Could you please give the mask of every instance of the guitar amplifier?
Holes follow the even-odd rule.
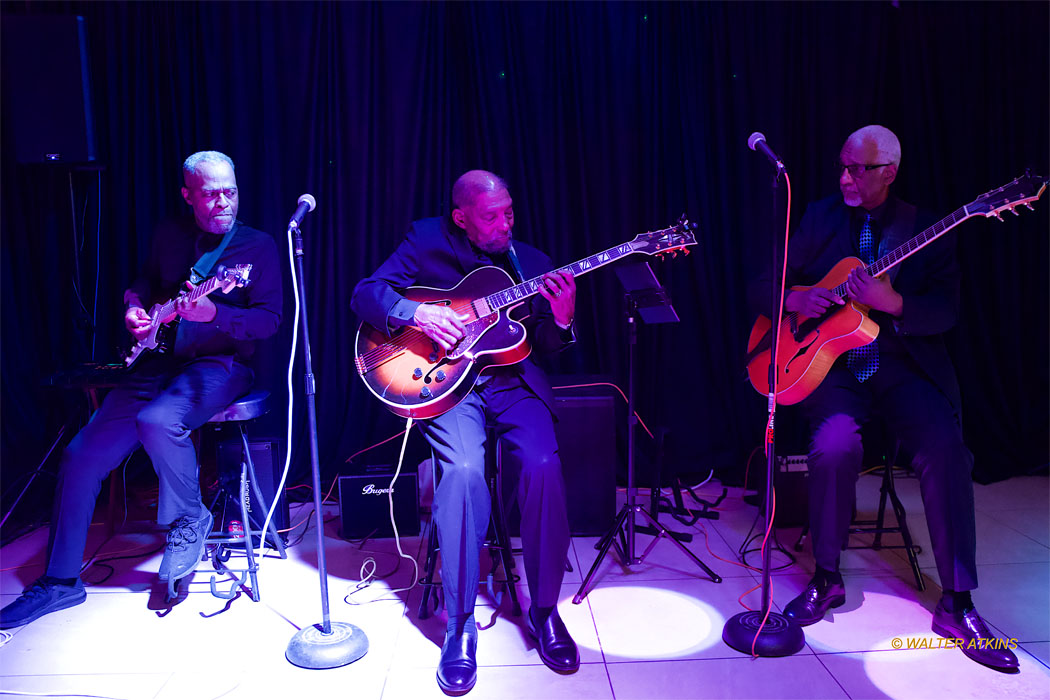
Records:
[[[250,481],[248,486],[245,504],[253,529],[261,529],[281,478],[284,464],[280,449],[281,441],[271,440],[248,440],[256,483],[264,502],[260,503]],[[244,449],[240,439],[220,442],[217,447],[217,464],[219,481],[228,497],[222,512],[222,522],[217,517],[214,527],[216,531],[226,532],[232,520],[240,520],[242,516],[237,500],[240,493],[240,475]],[[272,521],[278,530],[288,529],[289,525],[289,507],[286,497],[282,494],[274,511]]]
[[[616,516],[616,478],[618,457],[616,446],[616,420],[615,403],[612,396],[572,395],[562,391],[555,397],[555,411],[558,418],[555,427],[566,490],[569,525],[571,535],[603,535],[614,523]],[[520,523],[520,511],[510,505],[516,502],[516,488],[519,475],[515,466],[503,459],[503,497],[507,512],[508,530],[514,535],[518,534]]]
[[[394,465],[365,466],[364,474],[339,477],[338,486],[341,527],[340,534],[344,539],[381,538],[394,536],[389,509],[389,491],[394,472]],[[393,490],[394,516],[399,535],[419,535],[420,527],[416,472],[402,469]]]

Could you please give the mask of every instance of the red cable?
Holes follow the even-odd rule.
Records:
[[[765,454],[769,459],[769,450],[773,435],[777,390],[777,379],[778,373],[776,364],[777,360],[781,335],[780,328],[783,318],[786,287],[786,277],[789,243],[792,192],[789,175],[784,171],[787,193],[787,208],[785,222],[783,265],[781,279],[780,300],[776,324],[776,342],[772,350],[772,361],[774,365],[772,393],[773,401],[766,427],[765,444]],[[767,543],[774,523],[776,498],[775,490],[771,483],[768,487],[772,496],[767,528],[760,549],[760,554],[764,560]],[[751,651],[753,658],[758,658],[755,649],[758,639],[768,619],[772,606],[771,600],[763,600],[763,606],[767,610],[753,640]],[[771,596],[771,584],[766,594]]]

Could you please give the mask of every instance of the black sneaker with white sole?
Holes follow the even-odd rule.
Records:
[[[72,607],[84,602],[87,596],[83,583],[78,577],[73,585],[66,585],[52,580],[45,576],[29,585],[18,598],[0,611],[0,630],[23,626],[49,613]]]

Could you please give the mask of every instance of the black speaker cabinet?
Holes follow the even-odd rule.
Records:
[[[20,163],[84,163],[96,160],[94,128],[85,25],[82,17],[50,15],[4,15],[2,26],[2,44],[4,115],[10,119],[14,141],[15,159]]]
[[[382,465],[373,467],[366,467],[364,474],[339,477],[338,485],[341,526],[341,536],[346,539],[354,540],[366,537],[376,538],[393,537],[394,533],[390,520],[388,493],[394,470],[393,466]],[[416,472],[402,469],[393,490],[394,516],[399,535],[418,535],[420,522],[419,515]]]
[[[571,535],[603,535],[613,524],[616,514],[616,474],[617,470],[615,405],[613,396],[567,396],[563,392],[555,398],[555,410],[558,418],[555,427],[566,488],[569,523]],[[509,507],[515,500],[518,475],[516,468],[504,459],[503,480],[504,503],[508,506],[508,528],[512,534],[519,534],[520,510]]]
[[[277,440],[248,441],[257,484],[265,502],[260,504],[249,482],[246,505],[253,529],[261,529],[283,471],[283,460]],[[217,450],[217,466],[220,485],[229,497],[224,505],[222,529],[227,530],[230,520],[241,520],[241,514],[236,501],[240,493],[240,477],[243,448],[241,439],[218,442]],[[272,519],[277,529],[282,530],[289,527],[289,509],[287,500],[282,492]],[[219,530],[221,524],[217,521],[214,529]]]

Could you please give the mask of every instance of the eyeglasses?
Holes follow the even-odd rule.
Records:
[[[864,173],[875,169],[892,165],[892,163],[878,164],[853,164],[847,165],[840,162],[841,161],[835,161],[835,168],[841,178],[842,170],[848,170],[851,178],[856,179]]]

